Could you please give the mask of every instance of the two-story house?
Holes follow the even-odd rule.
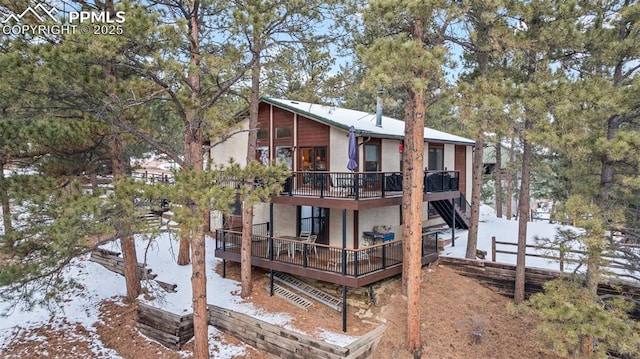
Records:
[[[273,161],[286,163],[291,173],[280,194],[272,197],[270,202],[256,205],[254,209],[254,238],[252,250],[252,264],[264,268],[355,287],[364,286],[402,272],[402,167],[404,122],[389,117],[336,107],[282,99],[262,98],[259,107],[258,145],[255,158],[265,164]],[[461,205],[465,204],[464,196],[471,193],[472,140],[425,127],[423,227],[444,223],[457,228],[466,228],[469,224]],[[239,263],[240,205],[234,216],[212,215],[211,229],[217,231],[216,256]],[[218,164],[226,164],[231,156],[242,164],[246,158],[248,132],[242,132],[211,149],[210,162]],[[424,235],[423,264],[437,259],[437,248],[432,236]],[[242,118],[239,124],[248,129],[248,118]]]

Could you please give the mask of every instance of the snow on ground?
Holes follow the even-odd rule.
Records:
[[[488,206],[481,206],[479,226],[477,249],[488,252],[486,260],[491,261],[491,249],[492,237],[495,236],[497,241],[517,243],[518,237],[518,219],[508,220],[504,218],[497,218],[494,209]],[[553,239],[556,235],[558,229],[570,229],[577,232],[582,231],[575,227],[557,224],[551,224],[547,221],[536,221],[528,223],[527,230],[527,244],[533,245],[536,244],[535,237]],[[455,231],[455,246],[449,246],[445,248],[441,255],[461,258],[465,258],[468,231]],[[526,256],[526,266],[550,269],[559,270],[559,265],[558,261],[541,258]],[[497,253],[496,258],[496,262],[512,264],[516,264],[516,256],[512,254]],[[505,250],[514,252],[517,250],[516,246],[502,245],[496,245],[497,250]],[[438,238],[445,239],[451,238],[451,230],[447,230]],[[535,253],[542,254],[543,250],[537,250],[533,248],[527,248],[527,253]],[[565,267],[565,271],[572,270],[571,265]],[[558,256],[557,253],[547,253],[549,254]]]
[[[71,265],[65,270],[65,277],[75,278],[80,287],[73,288],[65,298],[64,302],[50,308],[44,307],[37,307],[30,310],[19,304],[14,306],[12,302],[0,302],[0,313],[8,315],[0,320],[0,349],[6,346],[12,338],[30,330],[35,329],[47,324],[60,328],[64,327],[73,328],[77,324],[81,325],[91,333],[84,340],[88,342],[94,353],[109,353],[114,358],[118,358],[117,354],[113,351],[104,347],[96,334],[93,324],[99,321],[99,315],[98,308],[103,300],[125,295],[126,291],[123,278],[119,275],[109,271],[95,263],[89,262],[84,257],[72,261]]]
[[[66,275],[72,277],[81,285],[81,289],[73,291],[53,315],[44,307],[27,310],[18,306],[12,308],[12,303],[0,302],[0,313],[8,312],[9,316],[0,320],[0,351],[18,333],[47,324],[52,321],[60,326],[66,325],[72,327],[79,323],[91,333],[86,339],[96,351],[111,353],[111,358],[120,358],[116,353],[105,348],[100,341],[93,326],[99,319],[99,305],[103,300],[125,295],[124,278],[107,270],[100,265],[89,261],[85,257],[74,261],[72,266],[66,271]],[[164,293],[148,303],[178,314],[191,313],[191,268],[187,266],[179,266],[175,265],[178,250],[177,241],[171,233],[167,232],[151,242],[139,239],[137,243],[139,262],[146,262],[148,267],[158,275],[156,279],[178,285],[176,293]],[[265,312],[242,300],[239,296],[240,286],[238,282],[220,277],[214,270],[222,261],[214,256],[214,240],[209,239],[207,245],[207,257],[208,303],[249,315],[270,323],[287,327],[291,318],[287,314]],[[498,240],[517,242],[517,221],[496,218],[491,208],[483,206],[479,228],[478,249],[491,253],[491,237],[496,236]],[[559,226],[543,222],[531,222],[529,226],[528,242],[533,243],[533,236],[553,237]],[[229,345],[211,340],[216,347],[210,351],[217,358],[228,358],[242,354],[245,349],[242,345]],[[464,257],[467,237],[467,231],[456,231],[455,246],[447,246],[442,254],[447,256]],[[323,333],[325,341],[339,345],[346,345],[357,338],[336,333]],[[557,264],[541,259],[534,260],[527,257],[528,265],[542,266],[557,269]],[[499,262],[515,263],[515,256],[503,254],[498,257]],[[117,243],[111,243],[104,248],[119,251]],[[210,336],[216,335],[217,330],[210,326]],[[443,237],[450,237],[450,232]],[[162,293],[159,289],[156,293]]]

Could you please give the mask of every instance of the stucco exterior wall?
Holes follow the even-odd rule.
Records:
[[[342,246],[342,210],[338,209],[329,209],[329,229],[328,233],[329,237],[329,245],[340,247]],[[346,213],[346,228],[347,248],[353,248],[353,218],[354,212],[347,210]]]
[[[381,172],[395,172],[400,171],[400,163],[401,157],[398,148],[401,141],[395,140],[387,140],[383,139],[381,142],[381,149],[382,155],[381,162]]]
[[[278,204],[274,204],[274,224],[273,228],[274,232],[274,236],[290,235],[291,236],[297,235],[296,230],[296,206],[282,205]],[[268,213],[268,204],[267,206],[267,215]]]
[[[444,169],[449,170],[454,170],[455,168],[455,145],[451,144],[444,144],[444,162],[443,160]]]
[[[334,172],[347,172],[348,154],[348,134],[341,130],[331,127],[329,133],[330,142],[329,144],[329,169]]]
[[[244,131],[234,135],[225,141],[210,149],[210,157],[213,165],[227,165],[230,158],[234,158],[236,162],[242,165],[246,165],[246,158],[248,138],[248,132]],[[239,123],[239,128],[244,129],[248,129],[248,120],[244,120]]]
[[[374,226],[382,225],[391,226],[396,239],[401,238],[402,232],[400,225],[400,206],[390,206],[386,207],[359,211],[359,216],[358,220],[360,228],[359,236],[361,239],[363,231],[371,231]]]
[[[254,206],[254,216],[253,223],[255,224],[264,223],[268,223],[269,221],[269,204],[267,203],[259,203],[255,205]]]

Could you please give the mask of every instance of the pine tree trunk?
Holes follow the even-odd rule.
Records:
[[[185,145],[185,163],[188,167],[183,170],[201,170],[202,166],[202,161],[198,162],[198,158],[201,158],[202,149],[201,138],[201,130],[196,130],[196,134],[188,127],[184,131]],[[179,250],[177,260],[177,265],[187,265],[191,263],[191,246],[192,244],[189,235],[191,228],[185,228],[181,226],[181,235],[179,243]],[[187,115],[188,121],[186,122],[193,121],[195,114],[192,109]],[[199,137],[201,141],[197,141]]]
[[[96,173],[92,173],[90,177],[91,185],[92,189],[92,193],[94,196],[97,195],[98,187],[98,182],[97,175]]]
[[[254,214],[252,204],[243,201],[243,220],[241,255],[241,297],[246,298],[251,295],[252,291],[251,260],[251,246],[252,228]],[[252,83],[249,116],[249,130],[246,161],[247,165],[255,159],[257,143],[258,114],[259,110],[259,87],[261,64],[259,54],[255,53],[256,61],[252,67]],[[254,40],[255,46],[259,46],[259,35],[254,35]]]
[[[404,267],[403,276],[406,280],[407,310],[407,349],[414,354],[421,351],[420,322],[420,292],[422,212],[424,191],[423,187],[424,175],[424,130],[425,98],[424,89],[417,92],[409,90],[407,101],[405,107],[405,151],[403,175],[403,194],[402,205],[403,211]]]
[[[199,172],[203,171],[203,143],[201,105],[201,84],[200,63],[201,59],[199,43],[200,15],[201,2],[197,0],[187,4],[192,12],[187,16],[189,33],[188,35],[190,55],[191,53],[189,72],[187,76],[187,83],[191,92],[189,106],[185,112],[184,120],[185,130],[185,163],[188,168],[183,169]],[[194,330],[194,359],[209,359],[208,330],[206,264],[206,257],[205,238],[202,224],[191,229],[192,291]],[[188,247],[187,238],[181,238],[180,251],[178,260],[183,262],[188,259]],[[202,216],[204,220],[210,214],[205,210],[200,211],[194,203],[189,206],[193,214]]]
[[[514,146],[515,148],[515,139],[513,136],[511,139],[509,153],[509,163],[507,172],[508,174],[506,206],[506,219],[508,220],[512,219],[513,211],[512,205],[514,196],[513,195],[514,182],[515,180],[514,175],[514,171],[511,167],[513,166],[515,153]]]
[[[497,218],[503,218],[503,209],[502,186],[502,170],[501,163],[502,165],[501,137],[498,137],[498,140],[495,146],[496,167],[495,170],[496,171],[495,182],[496,214]]]
[[[206,259],[205,236],[200,225],[192,231],[192,241],[191,245],[192,249],[192,300],[194,328],[194,358],[203,359],[209,358],[207,296]]]
[[[252,253],[251,248],[252,240],[251,242],[252,233],[253,211],[253,206],[249,204],[245,204],[242,209],[243,213],[243,219],[242,217],[243,225],[242,233],[241,256],[241,298],[246,298],[250,296],[252,292],[252,279],[251,272],[252,268],[251,263],[251,257]]]
[[[479,133],[474,145],[474,151],[472,177],[471,213],[471,226],[469,229],[465,257],[471,259],[475,259],[476,255],[478,232],[479,223],[480,203],[483,168],[483,152],[484,142],[483,135]]]
[[[208,336],[207,301],[206,288],[206,257],[205,238],[203,230],[203,226],[198,225],[186,232],[191,234],[191,238],[185,237],[181,238],[181,251],[183,242],[185,242],[191,247],[192,276],[192,293],[194,324],[194,358],[203,359],[209,359]],[[202,136],[202,130],[200,125],[185,129],[185,162],[188,167],[184,170],[191,170],[199,172],[203,171]],[[202,211],[193,204],[187,205],[194,216],[202,216],[203,220],[209,215],[207,211]],[[187,111],[187,119],[193,123],[197,123],[195,110]],[[188,249],[185,257],[188,257]]]
[[[137,264],[137,255],[134,238],[129,234],[119,240],[120,241],[123,257],[124,274],[127,294],[126,295],[125,302],[133,303],[141,292],[141,286],[140,279],[138,275]],[[117,179],[126,175],[126,166],[124,152],[120,134],[114,133],[109,136],[111,164],[113,176]]]
[[[4,231],[4,234],[6,235],[13,231],[11,216],[10,200],[8,193],[8,184],[4,175],[4,169],[5,161],[4,157],[0,157],[0,196],[1,200]],[[5,245],[6,249],[12,258],[15,254],[14,242],[9,240]],[[13,238],[10,236],[6,236],[6,239]]]
[[[140,277],[138,276],[137,259],[137,255],[134,238],[129,232],[125,236],[120,239],[120,243],[123,257],[123,270],[125,279],[126,291],[126,295],[125,302],[133,303],[141,292],[141,288]],[[112,173],[115,179],[126,176],[127,163],[125,161],[125,154],[120,133],[116,132],[110,134],[109,138],[110,160]],[[110,85],[115,87],[118,80],[113,65],[109,63],[103,66],[105,75],[110,81]],[[103,3],[105,10],[112,14],[115,12],[113,0],[108,0]],[[96,193],[97,179],[93,173],[92,178],[92,183],[94,194]],[[108,88],[107,91],[112,92],[113,88]]]
[[[528,131],[532,129],[533,125],[531,119],[525,119],[525,128],[523,144],[522,171],[518,209],[518,238],[517,253],[516,272],[514,296],[514,303],[519,304],[525,300],[525,282],[526,254],[527,225],[529,217],[530,207],[530,180],[532,152],[532,145],[526,136]]]

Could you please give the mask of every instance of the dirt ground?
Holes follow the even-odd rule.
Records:
[[[451,269],[441,266],[434,265],[423,268],[422,280],[421,317],[421,337],[424,344],[422,358],[468,359],[473,358],[557,358],[536,342],[535,319],[508,313],[506,307],[509,299],[499,295],[472,280],[454,273]],[[406,299],[400,294],[401,280],[397,278],[375,286],[377,305],[373,305],[365,291],[351,290],[346,335],[359,336],[371,330],[382,323],[386,323],[388,327],[373,357],[377,359],[398,358],[414,358],[404,349],[406,325]],[[148,340],[135,330],[135,306],[122,306],[106,301],[101,308],[103,324],[97,326],[98,335],[104,346],[115,351],[124,358],[138,359],[167,358],[184,358],[184,351],[180,353],[167,349],[156,343]],[[86,328],[76,327],[62,331],[46,326],[32,332],[16,333],[12,342],[0,352],[1,358],[28,358],[41,357],[64,358],[99,358],[108,357],[107,353],[92,351],[88,342],[78,339],[86,336]],[[342,334],[342,314],[318,303],[308,310],[303,310],[276,296],[269,297],[265,288],[268,278],[258,271],[254,271],[254,295],[248,300],[270,312],[287,312],[294,318],[290,325],[313,336],[319,328]],[[267,354],[250,349],[242,358],[262,359],[271,358]],[[227,269],[228,278],[238,278],[239,267],[231,265]],[[231,343],[239,343],[233,337],[223,334],[221,338],[212,339]],[[184,347],[185,352],[191,350],[191,342]]]

